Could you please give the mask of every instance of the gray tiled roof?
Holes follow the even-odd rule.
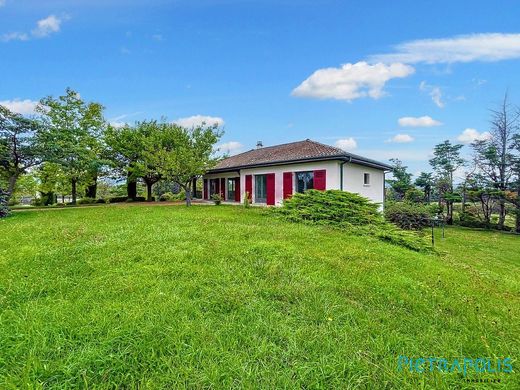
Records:
[[[341,149],[307,139],[307,140],[266,147],[263,147],[232,156],[220,161],[218,165],[209,172],[220,171],[266,165],[276,165],[290,162],[294,162],[310,160],[313,161],[337,159],[351,161],[355,163],[373,166],[373,167],[388,170],[392,168],[389,165],[346,152]]]

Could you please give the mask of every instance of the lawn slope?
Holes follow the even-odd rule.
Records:
[[[502,234],[449,228],[445,240],[437,239],[440,255],[417,253],[367,237],[355,237],[330,229],[284,222],[271,217],[262,210],[236,207],[162,207],[122,205],[71,210],[35,211],[20,213],[0,222],[0,388],[38,387],[51,388],[143,388],[150,389],[184,387],[209,388],[346,388],[350,387],[373,388],[473,388],[458,375],[437,373],[415,374],[397,371],[398,355],[422,357],[519,357],[520,324],[520,237]],[[520,385],[518,373],[497,375],[502,381],[496,388],[513,388]]]

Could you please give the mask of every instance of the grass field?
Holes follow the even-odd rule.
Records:
[[[513,358],[514,374],[470,374],[467,378],[499,378],[502,382],[477,387],[519,388],[518,360],[520,349],[520,236],[449,228],[443,241],[437,236],[439,254],[417,253],[366,237],[355,237],[325,228],[288,223],[273,218],[263,210],[224,206],[206,207],[113,205],[93,208],[20,212],[0,223],[0,389],[23,388],[245,388],[474,388],[476,383],[468,382],[459,374],[399,372],[397,368],[397,356],[424,357]]]

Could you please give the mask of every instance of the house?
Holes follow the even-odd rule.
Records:
[[[308,189],[326,190],[337,189],[357,193],[379,203],[384,201],[385,172],[392,169],[389,165],[346,152],[341,149],[307,139],[307,140],[266,147],[259,143],[255,149],[223,159],[216,167],[208,171],[203,178],[203,199],[211,199],[212,194],[220,194],[225,201],[242,202],[247,192],[253,204],[278,205],[285,199],[297,192],[303,192]]]

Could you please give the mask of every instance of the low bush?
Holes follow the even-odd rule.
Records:
[[[159,201],[163,202],[164,201],[172,201],[174,198],[174,194],[170,192],[166,192],[159,197]]]
[[[99,204],[103,204],[107,203],[107,200],[103,199],[104,198],[100,198],[96,200],[95,203]]]
[[[249,208],[251,205],[251,201],[249,192],[246,191],[244,194],[243,200],[243,204],[244,208]]]
[[[335,190],[322,191],[310,190],[302,194],[298,193],[291,198],[285,200],[281,208],[273,208],[272,212],[288,221],[325,225],[345,230],[352,234],[372,236],[416,251],[426,251],[431,249],[426,240],[416,232],[407,232],[392,224],[386,222],[379,209],[379,205],[359,195],[343,191]]]
[[[92,204],[96,203],[96,199],[88,197],[84,197],[86,198],[82,198],[77,201],[77,204],[81,205],[84,204]]]
[[[213,194],[211,197],[215,205],[220,205],[223,200],[223,197],[219,194]]]
[[[399,228],[407,230],[420,230],[430,225],[430,220],[432,216],[431,209],[427,206],[420,204],[408,202],[390,202],[385,205],[384,212],[386,220],[398,226]]]
[[[161,195],[159,199],[159,201],[183,201],[186,199],[186,195],[185,192],[181,191],[180,193],[174,194],[170,192],[167,192]]]
[[[123,196],[119,196],[121,197],[113,197],[109,198],[109,203],[119,203],[126,202],[128,198],[129,197]]]
[[[8,217],[7,216],[11,213],[10,212],[7,202],[8,204],[8,200],[7,194],[4,190],[0,189],[0,218]]]

